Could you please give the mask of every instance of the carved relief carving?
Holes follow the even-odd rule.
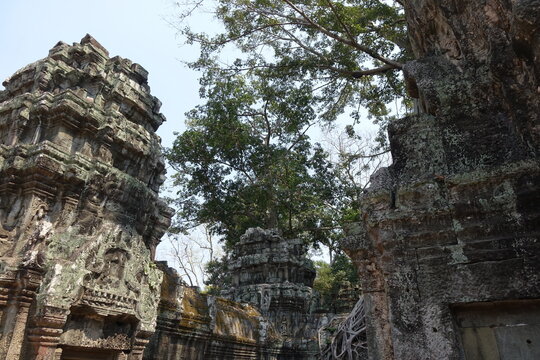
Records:
[[[56,359],[62,351],[57,345],[123,349],[139,356],[155,327],[161,274],[153,262],[153,253],[170,220],[171,212],[157,194],[164,171],[164,165],[160,150],[160,139],[154,132],[165,119],[159,112],[159,101],[151,95],[146,81],[147,72],[139,65],[118,57],[110,58],[107,51],[88,34],[79,44],[68,45],[60,42],[49,52],[49,56],[20,70],[4,83],[5,89],[0,94],[0,277],[0,295],[17,285],[17,273],[29,268],[40,273],[40,286],[29,290],[29,297],[35,301],[29,316],[33,321],[27,325],[24,317],[18,316],[17,324],[3,328],[3,338],[13,354],[28,349],[27,358]],[[29,326],[28,348],[23,345],[25,326]],[[0,302],[0,316],[4,316],[2,306]],[[115,323],[124,324],[112,330]]]

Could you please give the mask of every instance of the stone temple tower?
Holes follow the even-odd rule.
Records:
[[[80,43],[71,46],[61,42],[49,51],[49,56],[20,70],[4,82],[5,90],[0,92],[0,333],[0,359],[140,359],[146,343],[154,331],[162,274],[153,264],[154,251],[170,220],[171,211],[158,197],[158,190],[163,181],[164,165],[160,152],[160,140],[155,131],[165,119],[159,112],[160,102],[150,94],[146,72],[140,65],[119,57],[109,58],[108,52],[88,34]]]
[[[316,331],[322,318],[313,313],[312,309],[316,306],[317,296],[312,289],[315,273],[313,265],[306,255],[308,247],[299,239],[284,239],[272,230],[265,230],[258,228],[251,228],[243,235],[233,251],[228,267],[232,275],[232,287],[224,292],[224,296],[238,302],[251,304],[258,308],[272,323],[283,339],[283,346],[285,350],[279,359],[312,359],[318,351],[316,336]]]

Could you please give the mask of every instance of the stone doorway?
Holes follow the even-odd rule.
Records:
[[[119,351],[106,351],[93,349],[73,348],[65,348],[62,352],[61,360],[117,360],[121,359]]]
[[[470,360],[536,360],[540,359],[540,300],[536,299],[524,300],[462,304],[453,306],[453,310],[457,327],[460,333],[465,359]]]

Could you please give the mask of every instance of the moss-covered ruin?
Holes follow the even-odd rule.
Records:
[[[370,359],[531,359],[540,357],[538,329],[538,307],[540,303],[540,237],[540,184],[539,141],[540,117],[538,37],[540,6],[535,1],[454,1],[412,0],[403,2],[416,59],[404,65],[404,73],[411,94],[418,99],[419,113],[393,122],[388,128],[394,164],[379,171],[363,200],[363,220],[342,244],[359,269],[365,298]]]
[[[164,264],[154,262],[155,249],[170,222],[171,211],[157,195],[164,178],[164,165],[160,151],[160,140],[154,132],[165,119],[159,112],[160,102],[150,94],[145,70],[139,65],[118,57],[109,58],[107,51],[89,34],[78,43],[68,45],[60,42],[50,51],[49,56],[20,70],[4,83],[6,89],[0,93],[0,309],[1,324],[0,358],[5,359],[222,359],[314,359],[318,353],[317,328],[322,316],[312,314],[314,272],[305,256],[306,248],[300,240],[285,240],[273,233],[252,229],[244,238],[255,245],[249,254],[260,261],[257,265],[273,271],[273,280],[253,278],[242,254],[238,254],[236,270],[246,279],[255,279],[246,300],[241,287],[230,290],[229,297],[242,303],[202,294],[184,284],[175,272]],[[250,297],[268,300],[266,307]]]
[[[139,65],[109,54],[93,37],[87,36],[73,46],[59,42],[45,58],[23,68],[6,81],[0,95],[0,333],[0,359],[116,359],[315,359],[324,325],[334,326],[330,314],[319,313],[311,285],[314,278],[301,241],[283,239],[271,231],[251,229],[241,240],[232,261],[233,287],[224,294],[228,299],[205,295],[185,285],[167,265],[154,262],[155,249],[170,222],[171,211],[157,195],[165,173],[156,130],[165,119],[159,112],[160,102],[150,94],[146,71]],[[540,357],[540,80],[540,4],[530,0],[503,1],[403,0],[415,60],[403,66],[407,88],[417,103],[417,113],[391,122],[389,132],[393,164],[377,172],[362,200],[362,221],[351,225],[342,245],[360,272],[366,317],[355,322],[367,328],[362,355],[372,359],[536,359]]]

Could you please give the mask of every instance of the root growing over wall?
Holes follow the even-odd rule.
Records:
[[[338,326],[335,332],[331,343],[321,350],[320,360],[356,360],[367,359],[367,349],[366,326],[364,301],[361,297],[351,312]],[[323,331],[329,331],[328,327],[320,329],[319,334]]]

